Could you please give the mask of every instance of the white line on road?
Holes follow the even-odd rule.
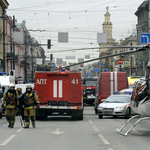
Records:
[[[89,119],[90,124],[92,124],[94,123],[90,120]]]
[[[12,135],[1,144],[0,145],[0,146],[4,146],[12,140],[16,135]]]
[[[24,129],[22,128],[18,129],[16,132],[18,133],[22,131]]]
[[[110,143],[105,139],[103,135],[99,134],[98,133],[99,138],[105,143],[103,144],[109,145]]]
[[[97,132],[99,132],[99,131],[96,126],[92,125],[93,129]]]
[[[111,148],[109,148],[109,150],[114,150]]]

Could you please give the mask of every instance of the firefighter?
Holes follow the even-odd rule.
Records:
[[[25,128],[29,128],[30,118],[32,123],[33,128],[35,128],[35,106],[36,104],[39,108],[39,101],[38,97],[34,91],[33,91],[31,86],[27,86],[26,88],[26,92],[24,94],[24,108],[25,124]]]
[[[15,117],[17,113],[17,108],[19,104],[18,98],[19,94],[18,93],[15,89],[15,85],[14,84],[10,84],[9,89],[5,94],[3,98],[2,105],[3,108],[5,101],[6,103],[6,107],[5,114],[6,118],[9,123],[8,127],[13,128],[14,126],[15,121]]]
[[[18,88],[16,89],[19,95],[22,94],[22,88]]]

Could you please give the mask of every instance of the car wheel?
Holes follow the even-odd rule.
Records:
[[[97,114],[97,109],[95,107],[95,114]]]
[[[130,110],[131,109],[127,108],[125,117],[127,120],[130,116]]]
[[[113,117],[116,118],[118,117],[114,115]]]
[[[2,118],[2,113],[0,113],[0,118]]]
[[[99,115],[99,119],[103,118],[103,116],[101,115]]]

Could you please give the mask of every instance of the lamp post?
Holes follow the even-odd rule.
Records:
[[[15,70],[15,44],[13,40],[13,70]],[[15,24],[15,16],[13,14],[13,22],[12,29],[13,27],[13,32],[15,32],[16,25]]]
[[[1,17],[3,21],[3,70],[5,73],[5,20],[7,20],[5,14],[5,8],[3,4],[2,12],[2,16]]]

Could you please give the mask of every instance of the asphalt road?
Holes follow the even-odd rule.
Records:
[[[20,121],[19,122],[20,116],[17,116],[15,126],[13,129],[7,128],[8,124],[5,118],[0,119],[0,150],[58,150],[116,150],[150,150],[150,128],[145,130],[144,125],[148,125],[145,127],[149,127],[150,125],[146,122],[137,126],[127,137],[121,135],[116,132],[116,128],[121,127],[126,120],[122,117],[115,118],[111,117],[105,117],[102,119],[98,119],[98,116],[94,114],[94,110],[93,107],[85,107],[84,112],[84,121],[77,121],[79,120],[74,121],[69,117],[49,117],[47,121],[37,121],[35,130],[31,126],[29,129],[25,129],[21,128]]]

